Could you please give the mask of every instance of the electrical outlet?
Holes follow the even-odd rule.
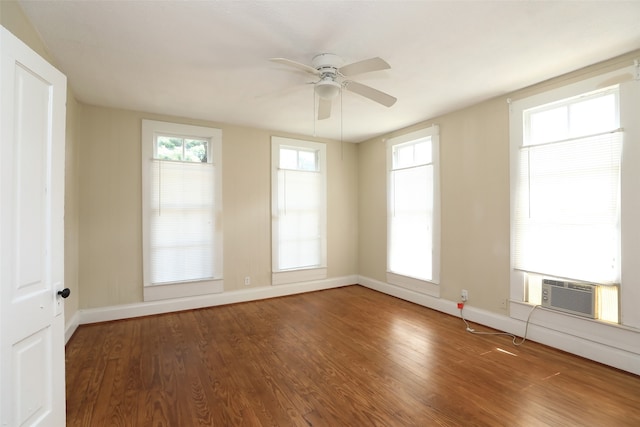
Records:
[[[461,298],[463,302],[466,302],[468,299],[468,290],[464,289],[461,292]]]
[[[250,276],[245,276],[244,281],[245,286],[249,286],[251,283],[251,281]]]

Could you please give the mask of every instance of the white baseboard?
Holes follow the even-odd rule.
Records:
[[[178,311],[194,309],[284,296],[334,288],[357,283],[358,275],[354,275],[314,281],[259,287],[199,296],[145,302],[79,310],[79,324],[85,324],[131,318]]]
[[[67,342],[80,324],[85,324],[122,319],[257,300],[328,289],[354,284],[359,284],[368,288],[454,316],[461,317],[456,302],[420,293],[363,276],[354,275],[315,281],[253,288],[195,297],[156,301],[80,310],[74,314],[66,326],[65,338]],[[616,340],[605,343],[597,340],[598,336],[586,337],[552,329],[544,323],[533,319],[528,328],[527,339],[626,371],[640,376],[640,352],[628,343],[640,342],[640,330],[618,330]],[[466,305],[464,311],[464,316],[468,321],[519,336],[524,334],[526,321]],[[466,327],[461,320],[461,328]]]
[[[532,320],[528,326],[527,339],[638,375],[640,375],[640,351],[637,346],[630,346],[629,343],[640,343],[640,331],[627,328],[616,328],[616,340],[605,343],[597,340],[597,336],[580,336],[552,329],[543,323],[539,323],[532,315]],[[359,275],[358,283],[362,286],[454,316],[461,317],[460,312],[457,308],[457,302],[421,294],[414,291]],[[466,305],[464,309],[464,316],[468,321],[519,336],[523,336],[527,321],[517,319]],[[460,327],[465,328],[464,324],[461,319]]]

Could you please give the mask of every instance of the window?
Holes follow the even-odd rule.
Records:
[[[142,144],[143,196],[143,252],[144,298],[150,300],[222,292],[222,240],[220,219],[221,213],[221,131],[216,129],[153,121],[143,120]]]
[[[392,283],[411,288],[420,292],[436,295],[440,294],[437,285],[439,278],[439,197],[438,174],[438,127],[433,127],[389,140],[387,147],[388,179],[388,267],[387,280]]]
[[[515,217],[515,268],[555,276],[601,283],[618,283],[620,262],[619,193],[622,138],[618,117],[618,87],[614,87],[523,111],[524,128],[523,143],[518,150],[520,159]]]
[[[613,286],[601,286],[598,299],[598,319],[638,326],[640,317],[631,313],[632,308],[621,296],[635,294],[640,272],[634,261],[640,254],[633,241],[639,236],[637,183],[639,178],[636,165],[639,159],[637,121],[634,117],[638,112],[638,81],[632,80],[618,84],[606,86],[603,82],[619,81],[622,72],[618,71],[513,102],[511,107],[512,267],[511,300],[540,303],[540,283],[544,276]]]
[[[272,137],[272,240],[273,284],[277,284],[320,279],[326,278],[326,148],[324,144],[277,137]]]

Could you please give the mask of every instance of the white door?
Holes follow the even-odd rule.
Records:
[[[62,297],[57,293],[63,289],[64,272],[63,235],[66,90],[66,77],[16,38],[4,28],[0,27],[1,66],[0,71],[0,329],[0,426],[65,426],[64,319]]]

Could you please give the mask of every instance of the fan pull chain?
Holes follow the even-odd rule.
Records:
[[[316,94],[314,89],[312,92],[313,116],[313,136],[316,137],[316,123],[317,119],[316,108]]]
[[[341,160],[344,160],[344,155],[343,134],[343,90],[340,90],[340,133],[341,153]]]

